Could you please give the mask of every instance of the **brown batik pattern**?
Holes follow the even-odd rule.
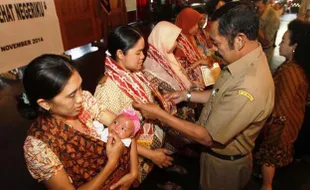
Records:
[[[273,113],[271,117],[271,121],[266,124],[265,125],[261,133],[262,139],[263,139],[258,152],[256,154],[256,159],[259,164],[272,165],[276,167],[282,167],[287,165],[293,161],[293,145],[297,138],[298,134],[303,122],[305,111],[305,106],[308,87],[308,82],[304,70],[299,65],[292,61],[289,61],[282,64],[277,70],[274,77],[275,87],[275,104]]]
[[[101,171],[106,165],[108,160],[106,154],[106,150],[105,143],[98,139],[82,133],[63,123],[56,121],[56,119],[48,117],[40,117],[31,127],[28,133],[28,135],[32,136],[46,143],[51,150],[52,150],[62,163],[65,170],[72,180],[75,187],[77,187],[89,181]],[[116,183],[119,179],[130,171],[130,150],[126,148],[119,161],[119,165],[109,177],[101,189],[108,189],[112,184]]]

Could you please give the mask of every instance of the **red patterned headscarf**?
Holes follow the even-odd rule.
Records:
[[[175,21],[176,26],[177,26],[182,29],[182,33],[187,39],[187,41],[193,46],[189,47],[189,45],[185,45],[192,50],[186,52],[190,52],[190,54],[198,54],[199,56],[199,52],[195,43],[191,38],[193,38],[193,34],[190,34],[189,31],[196,25],[198,25],[198,23],[202,17],[202,15],[198,12],[195,10],[191,8],[185,8],[179,13],[176,19],[176,23]],[[193,58],[197,60],[198,59],[196,58],[201,59],[196,56],[188,56],[188,53],[184,52],[188,60],[191,62],[196,61],[191,59]],[[181,39],[180,38],[178,42],[181,43],[180,40],[183,41],[183,45],[185,40],[186,41],[183,36],[183,40]],[[183,49],[183,51],[187,49],[181,48]],[[178,53],[175,54],[178,56]]]
[[[176,23],[175,21],[176,26],[177,26],[182,29],[182,33],[186,35],[190,35],[189,32],[189,30],[195,26],[200,21],[201,17],[202,17],[200,13],[195,10],[191,8],[185,8],[180,12],[176,18]]]

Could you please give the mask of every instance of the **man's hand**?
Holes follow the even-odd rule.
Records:
[[[172,93],[166,94],[165,93],[164,98],[168,101],[172,101],[176,104],[181,103],[179,102],[185,101],[187,97],[186,96],[187,91],[177,91]]]
[[[147,119],[153,119],[153,120],[158,118],[158,116],[162,111],[165,112],[164,110],[163,110],[157,105],[153,103],[147,103],[137,102],[133,102],[132,105],[135,109],[139,110],[143,116]]]

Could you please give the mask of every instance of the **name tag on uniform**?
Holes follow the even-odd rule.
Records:
[[[238,93],[240,95],[244,96],[250,100],[252,103],[254,100],[254,98],[250,93],[243,90],[239,90]]]

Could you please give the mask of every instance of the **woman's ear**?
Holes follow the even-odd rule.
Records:
[[[116,52],[116,59],[121,60],[124,58],[124,54],[122,50],[118,49]]]
[[[38,99],[37,102],[38,105],[47,111],[49,111],[51,108],[51,106],[49,102],[43,99]]]

